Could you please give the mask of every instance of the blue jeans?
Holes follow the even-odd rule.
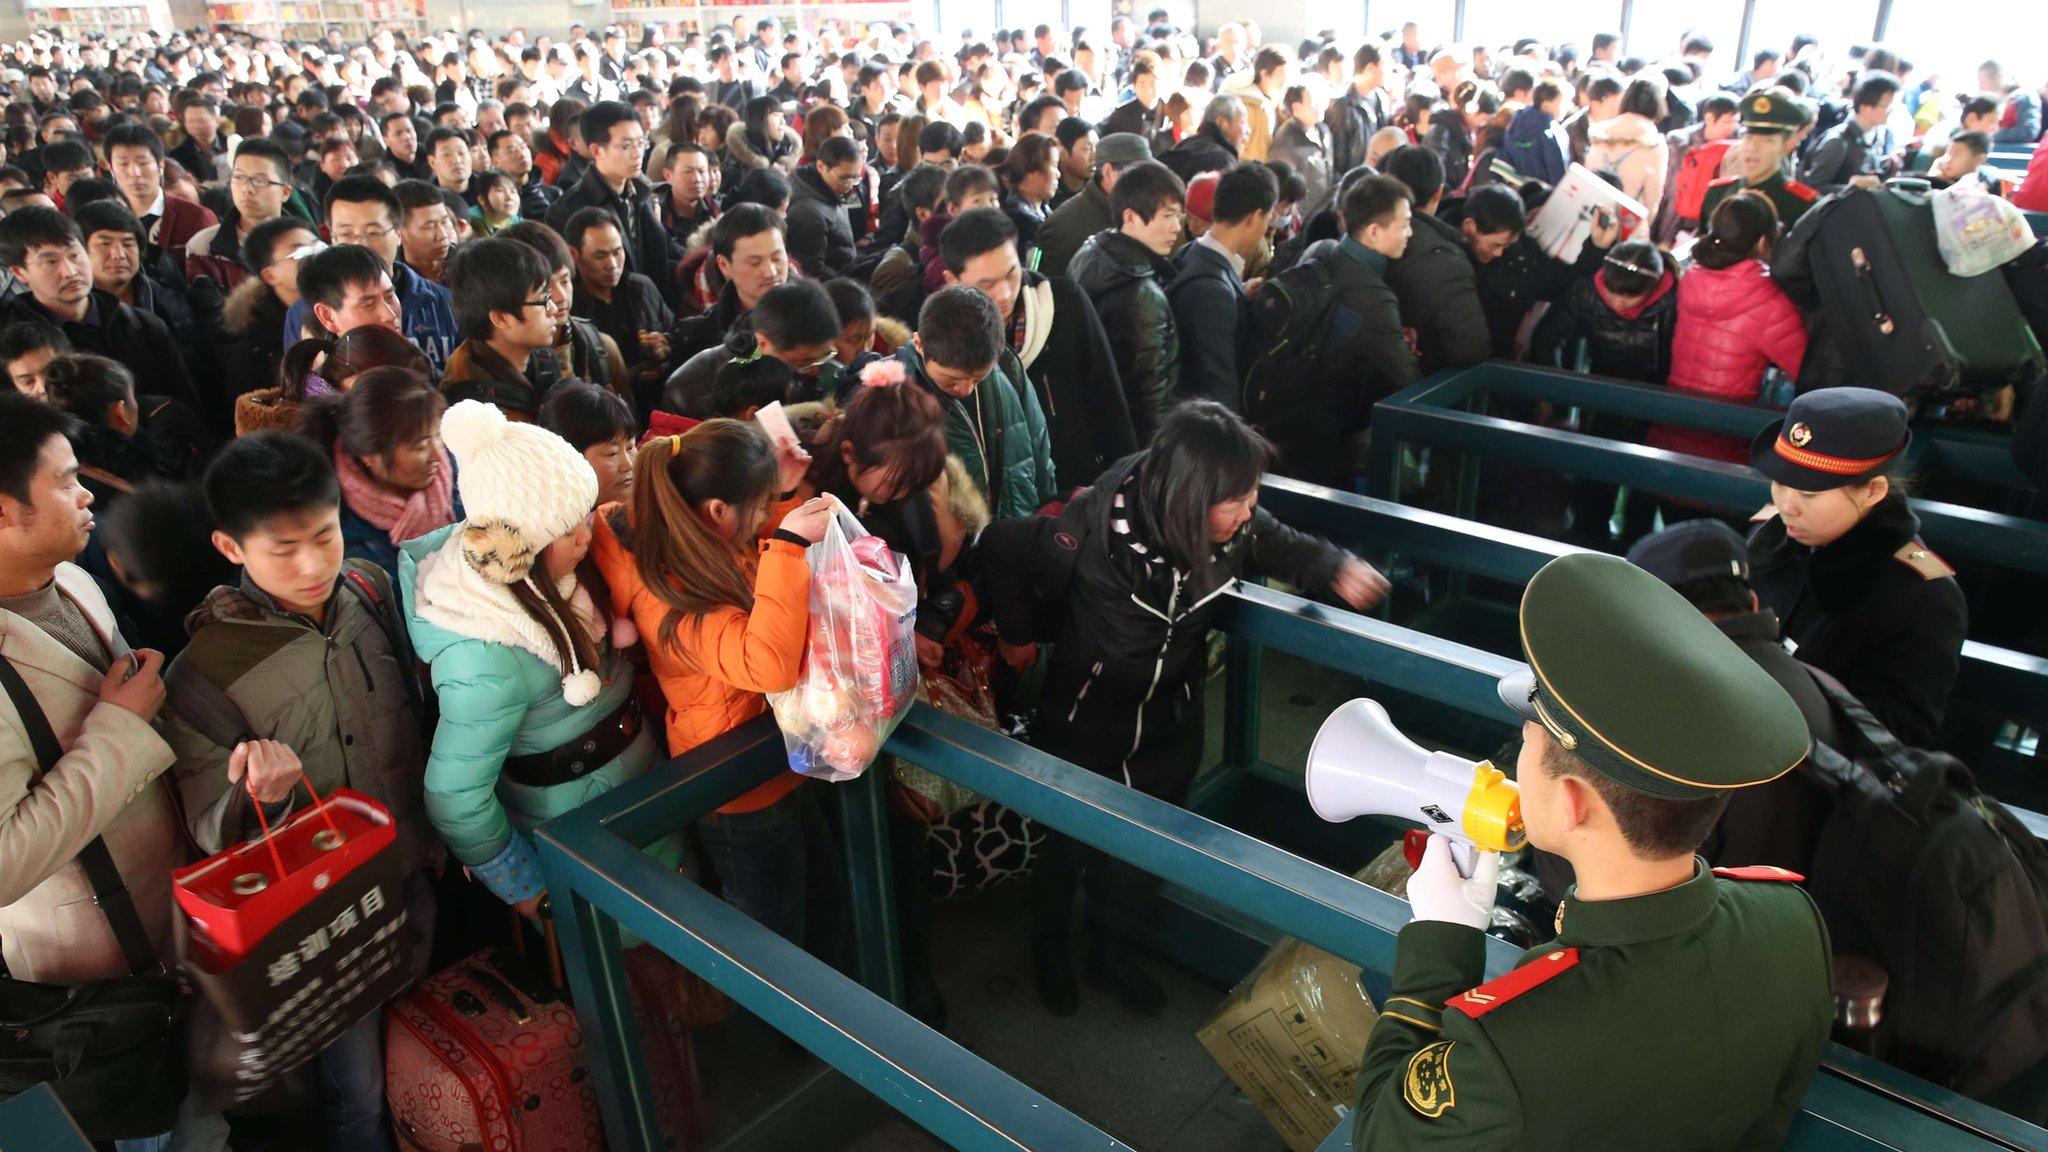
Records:
[[[224,1117],[218,1114],[199,1114],[195,1104],[196,1096],[188,1095],[182,1103],[172,1130],[153,1136],[113,1141],[116,1152],[226,1152],[230,1127]]]
[[[714,813],[697,822],[696,832],[720,880],[724,898],[731,906],[801,947],[804,943],[807,884],[807,855],[799,788],[766,809],[743,813]]]

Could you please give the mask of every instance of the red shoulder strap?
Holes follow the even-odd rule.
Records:
[[[1554,950],[1497,978],[1452,998],[1446,1005],[1446,1009],[1455,1009],[1472,1018],[1479,1018],[1517,997],[1543,984],[1576,966],[1579,960],[1578,948],[1564,948]]]
[[[344,567],[344,578],[352,585],[370,605],[374,611],[381,611],[383,604],[383,599],[373,583],[361,572],[351,567]]]
[[[1803,882],[1805,877],[1801,874],[1780,867],[1764,865],[1737,867],[1718,867],[1711,869],[1714,875],[1723,878],[1748,881]]]

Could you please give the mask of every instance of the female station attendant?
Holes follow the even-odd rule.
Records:
[[[1749,540],[1752,580],[1763,606],[1776,612],[1796,657],[1835,676],[1906,744],[1931,748],[1938,739],[1967,628],[1967,608],[1951,567],[1917,538],[1919,523],[1894,472],[1910,440],[1907,409],[1900,399],[1872,389],[1841,387],[1817,390],[1795,399],[1780,424],[1761,433],[1752,445],[1751,464],[1772,481],[1772,504]]]

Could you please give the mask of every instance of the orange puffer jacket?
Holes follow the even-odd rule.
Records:
[[[666,702],[666,729],[670,751],[678,756],[759,716],[766,709],[765,693],[789,690],[797,685],[807,644],[810,571],[804,549],[784,540],[764,539],[748,566],[754,569],[755,605],[751,612],[728,606],[678,625],[673,646],[660,643],[661,624],[669,609],[642,582],[630,545],[632,533],[625,505],[613,504],[598,511],[590,554],[609,587],[614,615],[631,614]],[[718,810],[729,814],[761,810],[784,798],[805,778],[793,772],[782,774]],[[785,506],[773,509],[767,523],[778,524]]]

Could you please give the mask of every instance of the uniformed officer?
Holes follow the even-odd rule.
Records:
[[[1788,230],[1821,194],[1815,189],[1792,178],[1786,167],[1798,133],[1813,122],[1803,103],[1787,90],[1772,87],[1744,97],[1739,109],[1742,132],[1736,151],[1737,174],[1711,182],[1702,204],[1701,221],[1709,221],[1716,206],[1731,193],[1746,188],[1763,193],[1776,207],[1780,221]]]
[[[1871,389],[1840,387],[1815,390],[1793,400],[1783,421],[1759,434],[1751,448],[1751,465],[1772,480],[1772,504],[1761,511],[1749,543],[1753,582],[1763,606],[1776,612],[1796,656],[1840,679],[1906,745],[1935,747],[1958,670],[1968,622],[1967,606],[1949,565],[1917,538],[1919,523],[1893,473],[1910,442],[1907,407],[1895,396]]]
[[[1493,900],[1492,868],[1461,878],[1441,837],[1434,837],[1407,889],[1415,919],[1400,933],[1394,977],[1360,1069],[1354,1145],[1357,1149],[1778,1149],[1819,1062],[1832,1017],[1828,937],[1819,914],[1792,874],[1771,868],[1710,871],[1694,852],[1735,790],[1791,771],[1810,748],[1801,713],[1782,688],[1672,589],[1618,557],[1589,553],[1557,558],[1531,579],[1521,605],[1521,632],[1529,669],[1502,680],[1501,695],[1526,721],[1517,769],[1529,842],[1569,860],[1578,878],[1559,906],[1555,941],[1526,953],[1519,968],[1483,984],[1484,920]]]

